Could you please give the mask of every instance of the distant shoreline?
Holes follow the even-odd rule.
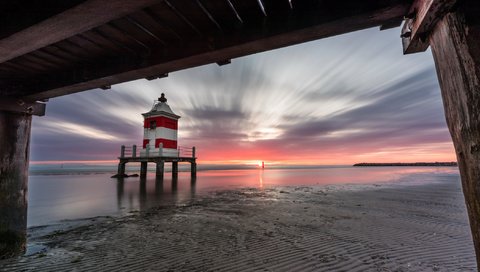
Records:
[[[352,166],[356,167],[364,167],[393,166],[458,166],[457,162],[418,162],[414,163],[357,163]]]

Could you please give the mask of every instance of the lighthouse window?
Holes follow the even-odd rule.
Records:
[[[155,129],[157,124],[156,125],[156,121],[155,120],[151,120],[153,121],[150,121],[150,129]]]

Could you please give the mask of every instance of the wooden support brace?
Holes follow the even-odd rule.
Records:
[[[401,34],[404,54],[416,53],[425,51],[429,45],[428,37],[438,21],[442,19],[454,6],[458,0],[415,0],[410,9],[408,14],[405,16],[405,20]]]
[[[0,111],[6,111],[20,113],[28,114],[32,115],[43,116],[45,115],[46,104],[34,101],[26,101],[22,99],[18,99],[5,97],[0,98]]]

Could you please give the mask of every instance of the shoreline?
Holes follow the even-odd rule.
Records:
[[[100,267],[105,270],[116,271],[127,268],[132,270],[185,271],[247,271],[264,269],[278,271],[333,271],[337,270],[360,271],[476,271],[475,257],[458,175],[436,175],[435,179],[422,184],[404,182],[352,185],[277,186],[265,188],[248,188],[219,191],[197,197],[186,204],[155,208],[118,217],[99,217],[82,220],[84,224],[61,230],[49,231],[44,229],[50,226],[29,228],[29,245],[40,246],[38,251],[20,258],[0,261],[0,271],[50,271],[67,270],[90,271]]]
[[[456,162],[425,162],[405,163],[398,162],[394,163],[357,163],[352,166],[355,167],[379,167],[396,166],[417,167],[431,166],[440,167],[458,167],[458,163]]]

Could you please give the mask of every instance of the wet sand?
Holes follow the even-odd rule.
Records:
[[[440,175],[428,184],[391,184],[275,187],[261,189],[253,188],[216,192],[196,198],[186,204],[151,209],[146,212],[134,212],[124,217],[102,217],[82,221],[80,226],[76,225],[52,232],[50,227],[30,228],[30,245],[44,245],[46,248],[28,256],[0,261],[0,271],[476,271],[474,251],[458,175]]]

